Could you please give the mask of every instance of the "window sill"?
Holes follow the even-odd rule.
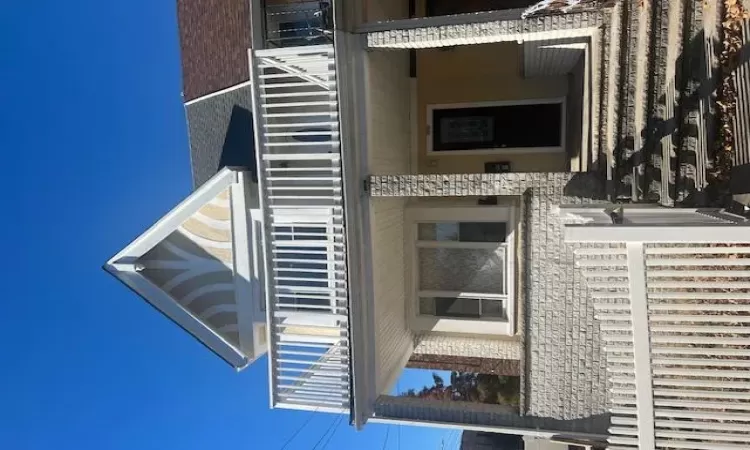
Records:
[[[512,336],[515,334],[511,323],[504,320],[459,319],[452,319],[420,315],[413,318],[411,326],[412,330],[416,332],[432,332],[485,335]]]

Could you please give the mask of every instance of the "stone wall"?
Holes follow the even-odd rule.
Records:
[[[414,368],[432,370],[442,370],[493,375],[520,376],[520,360],[512,360],[500,359],[489,357],[468,357],[441,355],[419,354],[413,354],[406,366],[409,368]]]
[[[548,431],[571,434],[580,433],[606,435],[609,424],[609,417],[604,415],[574,420],[563,420],[526,416],[520,416],[511,406],[464,402],[456,402],[424,399],[408,397],[380,396],[376,404],[375,409],[376,417],[395,419],[400,419],[408,421],[440,423],[462,423],[487,427],[505,427],[517,430],[527,430],[531,432]]]
[[[522,19],[518,16],[496,20],[478,21],[446,25],[420,26],[418,21],[402,21],[404,28],[371,32],[367,34],[367,48],[419,48],[451,46],[470,43],[483,43],[525,40],[545,33],[545,38],[569,37],[580,33],[581,29],[600,27],[603,21],[603,11],[585,11],[583,12],[544,16]],[[390,25],[397,28],[398,22]]]

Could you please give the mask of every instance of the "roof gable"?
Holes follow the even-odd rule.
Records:
[[[254,187],[247,172],[236,172],[230,169],[223,169],[105,264],[105,269],[234,367],[240,369],[265,351],[265,343],[260,282],[262,277],[251,253],[259,247],[250,245],[260,240],[260,221],[253,222],[252,208]]]

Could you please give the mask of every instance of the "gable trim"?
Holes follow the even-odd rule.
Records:
[[[137,261],[144,255],[164,240],[199,209],[229,187],[243,189],[245,185],[237,185],[243,174],[236,172],[229,168],[224,168],[211,179],[164,216],[151,227],[105,263],[104,269],[115,277],[175,323],[191,334],[210,350],[232,366],[239,370],[248,365],[249,360],[245,353],[233,345],[180,304],[169,294],[139,273],[145,268]],[[247,223],[249,213],[247,209],[237,210],[232,209],[233,239],[239,232],[234,230],[235,221]],[[233,248],[249,248],[248,237],[246,233]],[[250,338],[248,350],[253,351],[252,338],[252,322],[249,328]],[[235,277],[237,276],[237,263],[233,262]],[[247,337],[241,341],[241,347],[247,342]]]

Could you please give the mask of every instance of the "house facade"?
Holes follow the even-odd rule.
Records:
[[[710,9],[696,6],[703,2],[573,1],[454,2],[443,0],[336,1],[234,0],[227,2],[178,2],[186,106],[195,192],[105,264],[104,268],[238,370],[267,354],[270,407],[347,414],[358,429],[370,421],[419,424],[525,436],[528,446],[576,444],[614,448],[746,448],[750,423],[748,390],[750,287],[750,229],[744,219],[716,208],[691,207],[707,194],[700,149],[710,143],[715,97],[682,103],[696,77],[676,68],[706,61],[708,49],[693,52],[695,39],[711,39]],[[405,367],[519,377],[518,406],[442,401],[392,395]]]

